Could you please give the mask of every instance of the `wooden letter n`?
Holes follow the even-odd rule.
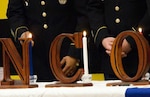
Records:
[[[3,63],[4,73],[4,77],[2,81],[0,82],[1,84],[0,88],[10,88],[8,87],[15,88],[19,88],[23,87],[23,88],[31,86],[29,84],[29,76],[30,72],[29,65],[30,65],[29,58],[29,45],[31,41],[31,39],[30,38],[24,39],[23,39],[24,41],[22,45],[22,57],[21,57],[16,48],[13,42],[10,38],[0,38],[0,42],[2,43],[2,51]],[[20,78],[21,82],[19,84],[21,85],[15,85],[17,81],[13,80],[10,77],[10,61],[12,62],[13,66],[15,69]]]

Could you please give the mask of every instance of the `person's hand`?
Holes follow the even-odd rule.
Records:
[[[109,55],[110,55],[113,43],[115,39],[114,37],[106,37],[108,38],[104,38],[102,41],[102,44],[105,49],[106,49],[106,53]]]
[[[78,60],[74,58],[69,56],[65,56],[65,58],[64,56],[60,63],[63,67],[63,70],[61,71],[63,71],[65,75],[70,76],[71,76],[76,72],[77,68],[78,64],[79,66],[79,61]]]
[[[128,52],[130,52],[131,48],[129,43],[128,43],[126,39],[124,39],[122,45],[122,49],[121,56],[122,58],[127,57]],[[107,51],[107,53],[110,53],[110,51]]]
[[[27,31],[23,33],[22,33],[20,37],[20,39],[32,38],[32,33],[28,31]],[[32,47],[34,45],[34,41],[32,39],[31,43],[32,41]],[[22,44],[22,41],[19,42]]]
[[[115,39],[114,37],[106,37],[108,38],[104,38],[102,42],[102,44],[106,50],[106,52],[109,56],[110,55],[113,43]],[[127,55],[127,53],[129,45],[127,41],[125,40],[124,39],[122,46],[121,58],[122,57],[126,57]],[[126,46],[127,46],[127,47],[126,48]]]
[[[123,51],[126,55],[127,57],[127,54],[131,51],[131,47],[127,40],[125,39],[124,38],[122,45],[122,53]]]

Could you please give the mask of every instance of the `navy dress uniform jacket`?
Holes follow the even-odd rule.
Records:
[[[90,26],[93,31],[94,39],[94,41],[98,48],[100,53],[99,54],[101,62],[101,67],[104,73],[109,74],[113,74],[113,72],[111,68],[109,56],[105,52],[105,50],[102,45],[102,39],[106,37],[111,36],[115,37],[121,32],[127,30],[138,30],[138,27],[141,27],[143,29],[143,33],[146,38],[150,41],[150,35],[149,37],[150,31],[150,15],[148,12],[148,4],[149,0],[89,0],[88,5],[88,11]],[[132,38],[128,36],[127,41],[131,44],[132,50],[125,59],[124,57],[123,60],[123,64],[125,68],[125,70],[130,76],[134,76],[135,73],[137,68],[138,60],[137,54],[136,47]]]
[[[7,14],[12,34],[16,40],[22,33],[26,31],[30,31],[33,35],[34,46],[33,47],[33,62],[35,74],[39,75],[38,76],[38,81],[50,81],[55,80],[52,73],[50,69],[49,60],[49,53],[50,45],[54,38],[58,35],[62,33],[72,33],[85,30],[87,29],[86,9],[86,5],[87,1],[85,0],[35,0],[9,0],[8,8],[7,10]],[[61,54],[65,56],[68,51],[67,47],[68,49],[70,45],[70,44],[68,40],[64,43],[65,49],[61,52],[65,52],[65,54]],[[70,55],[74,57],[78,57],[77,53],[79,52],[75,50],[70,50],[71,54]]]

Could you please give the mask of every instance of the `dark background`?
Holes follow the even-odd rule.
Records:
[[[12,40],[12,34],[11,36],[9,24],[7,19],[0,19],[0,38],[11,38]],[[0,66],[2,67],[3,66],[2,63],[2,45],[0,42]],[[10,68],[11,74],[16,74],[16,72],[12,65],[10,65],[11,69]],[[11,64],[11,63],[10,62],[10,64]]]

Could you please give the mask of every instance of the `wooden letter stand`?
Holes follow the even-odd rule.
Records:
[[[82,48],[82,37],[83,33],[81,32],[76,32],[78,33],[71,34],[67,33],[63,33],[57,36],[52,43],[50,50],[49,57],[50,55],[50,64],[51,64],[50,66],[52,70],[53,73],[57,79],[58,80],[61,82],[59,83],[46,85],[46,87],[62,87],[60,86],[67,87],[72,87],[87,86],[92,86],[92,83],[76,83],[77,80],[81,80],[80,79],[83,74],[83,69],[78,69],[76,73],[71,77],[67,77],[62,71],[62,67],[61,69],[62,66],[60,64],[60,51],[61,45],[63,41],[64,38],[68,38],[74,43],[76,48]]]
[[[108,83],[107,86],[124,85],[131,85],[129,84],[136,85],[145,85],[149,84],[149,81],[145,80],[138,80],[142,77],[147,73],[150,67],[150,59],[149,61],[150,56],[150,54],[149,56],[150,50],[149,45],[147,41],[144,37],[144,36],[139,33],[140,32],[130,31],[125,31],[121,33],[116,37],[116,38],[113,44],[112,50],[111,53],[111,65],[114,72],[119,79],[121,79],[122,82],[114,83]],[[133,77],[128,76],[124,70],[122,63],[121,53],[122,51],[122,43],[124,39],[127,36],[131,36],[135,41],[137,46],[138,52],[139,61],[138,68],[136,75]]]
[[[1,83],[0,88],[31,88],[39,86],[37,85],[30,85],[29,80],[29,76],[30,72],[29,67],[29,44],[31,41],[31,39],[24,39],[24,41],[22,45],[22,58],[19,54],[15,46],[14,45],[14,44],[10,38],[1,38],[0,41],[2,44],[3,61],[4,74],[4,78],[3,79],[0,83]],[[21,80],[20,81],[20,82],[15,81],[17,80],[12,80],[10,77],[10,61],[11,61],[15,69]]]

